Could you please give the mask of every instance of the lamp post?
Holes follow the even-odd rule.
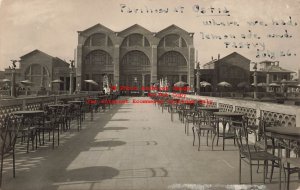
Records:
[[[254,72],[253,76],[254,78],[254,98],[256,101],[257,97],[257,63],[255,62],[253,62],[254,64],[253,68]]]
[[[16,97],[17,96],[16,93],[15,78],[15,72],[16,72],[15,70],[16,66],[16,62],[18,62],[18,60],[11,60],[13,67],[12,65],[11,72],[11,95],[12,97]]]
[[[70,74],[70,81],[69,94],[72,94],[74,90],[73,89],[73,82],[74,68],[75,67],[74,64],[74,60],[70,60],[70,67],[71,65]]]
[[[196,90],[197,95],[200,95],[200,64],[198,61],[196,69],[197,70],[196,77],[196,84],[197,92]]]

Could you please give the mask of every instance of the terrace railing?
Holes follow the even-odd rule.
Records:
[[[259,117],[267,121],[279,121],[284,126],[300,127],[300,106],[279,104],[270,102],[263,102],[248,100],[235,99],[216,97],[205,96],[191,95],[187,95],[186,98],[193,100],[209,100],[206,102],[210,102],[209,106],[221,108],[221,111],[233,111],[243,113],[250,118],[257,118]]]
[[[61,100],[73,100],[79,98],[84,98],[88,96],[87,94],[76,94],[72,95],[57,95],[49,96],[29,97],[24,98],[4,99],[0,100],[0,127],[3,123],[3,121],[5,117],[11,115],[13,111],[26,110],[37,110],[43,108],[43,106],[49,104],[53,104],[58,101]]]

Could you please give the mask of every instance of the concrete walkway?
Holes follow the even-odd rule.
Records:
[[[184,125],[179,122],[177,113],[174,117],[174,123],[170,119],[170,114],[165,111],[164,113],[152,104],[130,104],[114,105],[109,111],[94,113],[94,120],[90,121],[89,113],[83,124],[83,129],[78,133],[75,128],[69,132],[62,133],[61,145],[53,150],[50,143],[26,155],[23,146],[18,145],[16,158],[17,162],[16,178],[12,178],[11,159],[6,159],[5,164],[3,182],[3,189],[27,189],[33,190],[37,189],[62,190],[68,189],[72,190],[125,189],[202,189],[197,185],[181,185],[185,184],[238,184],[238,149],[230,141],[226,147],[226,151],[222,151],[222,146],[215,147],[215,151],[211,151],[211,147],[206,146],[206,138],[203,139],[201,151],[197,151],[197,146],[192,147],[192,131],[188,137],[184,132]],[[248,165],[243,164],[242,173],[242,180],[245,184],[250,182]],[[274,184],[267,183],[268,189],[278,189],[278,169],[275,169]],[[262,168],[257,175],[255,166],[254,179],[255,184],[262,185]],[[128,98],[131,103],[133,99],[148,99],[146,98]],[[291,189],[299,185],[295,181]]]

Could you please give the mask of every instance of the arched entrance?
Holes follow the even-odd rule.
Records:
[[[26,80],[30,80],[34,85],[32,86],[32,90],[40,90],[41,87],[48,88],[49,88],[50,81],[49,80],[50,77],[49,72],[47,68],[39,64],[32,64],[26,68],[25,73],[25,78]]]
[[[171,87],[175,83],[179,81],[182,81],[187,82],[188,73],[187,70],[187,62],[185,57],[180,53],[176,51],[168,51],[158,58],[158,79],[163,79],[167,78],[167,80]]]
[[[124,55],[121,61],[120,70],[120,92],[121,90],[124,95],[124,93],[128,95],[140,95],[144,93],[143,88],[144,87],[149,87],[150,85],[150,72],[151,68],[150,61],[148,57],[144,52],[135,50],[129,52]]]
[[[100,86],[91,85],[87,83],[84,83],[84,88],[85,90],[94,91],[98,91],[103,89],[103,82],[104,76],[108,77],[109,82],[110,86],[113,80],[113,64],[111,55],[107,52],[102,50],[95,50],[93,51],[92,51],[88,54],[87,55],[84,60],[84,67],[83,69],[85,74],[84,76],[84,80],[88,80],[91,79],[98,83],[99,85]]]

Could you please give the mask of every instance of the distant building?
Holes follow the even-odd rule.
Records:
[[[292,80],[292,73],[296,73],[293,71],[291,71],[283,68],[279,66],[279,61],[263,61],[259,63],[261,68],[257,71],[258,75],[258,82],[263,82],[268,84],[273,83],[279,83],[283,80],[290,81],[288,80]]]
[[[216,91],[217,84],[224,81],[230,83],[232,86],[232,90],[233,90],[237,89],[238,85],[242,83],[246,86],[250,86],[250,60],[236,52],[234,52],[230,54],[222,58],[220,58],[218,54],[218,59],[214,59],[212,56],[212,61],[209,62],[203,65],[203,69],[200,69],[200,81],[206,81],[212,84],[213,89],[211,90]]]
[[[47,90],[68,90],[70,82],[70,77],[69,73],[70,71],[68,63],[56,57],[51,56],[39,50],[34,50],[20,57],[20,63],[19,68],[16,68],[15,73],[16,79],[16,83],[20,85],[20,82],[24,80],[29,80],[34,84],[29,88],[32,90],[39,90],[43,88]],[[11,79],[12,73],[12,69],[6,68],[4,73],[6,79]],[[59,79],[64,82],[60,84],[51,84],[51,80]],[[73,80],[77,79],[74,76]],[[74,84],[75,86],[75,81]]]
[[[181,80],[193,85],[194,81],[194,57],[193,34],[186,31],[177,26],[172,25],[158,32],[152,32],[139,25],[136,24],[119,32],[116,32],[100,24],[98,24],[78,33],[77,60],[77,90],[102,90],[104,76],[107,76],[111,85],[128,86],[135,86],[139,88],[142,86],[148,86],[152,83],[156,83],[159,80],[167,77],[168,82],[172,84]],[[97,82],[100,86],[93,86],[83,81],[88,79],[91,79]]]
[[[259,63],[260,67],[257,71],[257,83],[265,84],[266,86],[266,91],[270,91],[271,86],[273,89],[279,87],[288,86],[292,87],[297,85],[297,81],[292,81],[293,77],[292,74],[297,72],[288,70],[283,68],[279,66],[279,61],[267,61],[267,60]],[[253,79],[250,81],[253,82]],[[279,90],[282,91],[282,89]]]

